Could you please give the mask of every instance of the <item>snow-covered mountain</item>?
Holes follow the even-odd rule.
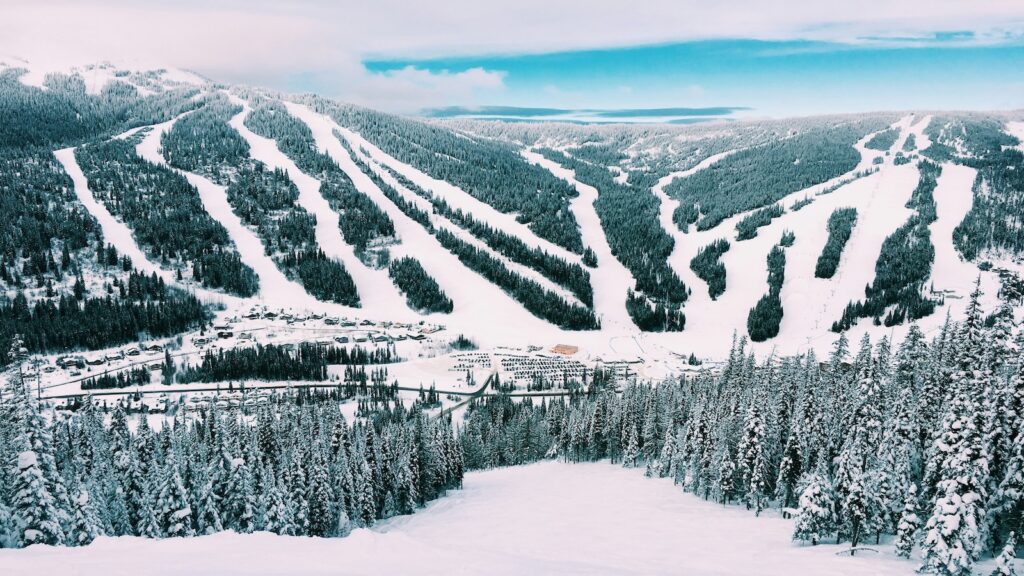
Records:
[[[11,138],[35,131],[38,146],[51,148],[74,184],[69,209],[84,209],[105,237],[137,268],[236,308],[256,302],[380,320],[441,322],[488,345],[571,343],[595,354],[648,358],[722,357],[734,333],[755,338],[758,350],[788,353],[830,346],[839,330],[899,337],[913,320],[928,334],[962,312],[965,298],[979,277],[989,310],[1004,286],[1019,284],[1018,254],[1024,247],[1012,208],[1021,191],[1012,181],[1024,125],[1014,115],[913,112],[679,126],[592,126],[471,121],[420,121],[347,106],[319,97],[282,95],[259,89],[216,85],[194,74],[175,70],[127,70],[107,64],[50,71],[8,57],[2,63],[3,99],[18,99],[20,126],[7,128]],[[110,138],[132,143],[119,165],[128,173],[144,165],[152,178],[182,176],[192,189],[182,192],[218,240],[198,250],[234,254],[234,270],[252,286],[197,276],[192,256],[167,248],[158,234],[146,234],[152,217],[125,206],[127,174],[96,183],[113,150],[100,150]],[[410,297],[421,285],[451,301],[451,312]],[[283,203],[240,197],[264,191],[274,185],[294,196]],[[280,218],[312,226],[311,236],[296,240],[278,225]],[[417,279],[397,278],[385,262],[409,258]],[[252,170],[283,170],[288,176],[253,184]],[[322,257],[297,261],[288,251],[319,251]],[[101,152],[83,173],[82,149]],[[831,227],[830,218],[843,209],[854,217]],[[830,274],[820,270],[823,251],[831,254]],[[194,230],[181,246],[207,242]]]

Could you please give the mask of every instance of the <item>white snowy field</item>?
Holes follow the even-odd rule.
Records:
[[[625,469],[605,463],[571,464],[545,462],[533,465],[466,474],[465,488],[437,501],[416,514],[382,522],[372,529],[358,529],[345,540],[277,536],[265,533],[243,535],[231,533],[188,539],[150,540],[135,538],[103,538],[83,549],[35,546],[22,550],[0,550],[0,573],[9,576],[61,574],[87,576],[152,575],[405,574],[672,574],[730,576],[793,576],[888,576],[913,574],[919,562],[895,558],[889,545],[877,546],[878,553],[863,552],[855,557],[836,554],[842,549],[834,545],[807,546],[790,541],[792,522],[769,512],[758,518],[742,507],[717,505],[684,492],[667,479],[646,479],[640,469]]]

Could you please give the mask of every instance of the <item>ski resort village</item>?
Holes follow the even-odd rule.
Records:
[[[186,70],[99,64],[57,67],[2,56],[0,85],[0,574],[390,574],[1007,575],[1020,573],[1024,518],[1024,113],[930,109],[772,118],[754,113],[726,119],[691,117],[672,123],[560,121],[509,121],[476,114],[397,115],[315,94],[223,82]]]

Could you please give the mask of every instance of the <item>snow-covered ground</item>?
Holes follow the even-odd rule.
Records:
[[[929,226],[932,242],[935,248],[935,262],[932,269],[931,284],[936,291],[949,291],[960,297],[946,298],[946,306],[954,319],[963,315],[968,303],[968,298],[979,275],[984,296],[983,304],[988,308],[997,305],[1000,282],[996,272],[981,272],[976,265],[963,260],[953,243],[953,231],[963,220],[972,207],[973,196],[970,192],[977,173],[975,169],[958,164],[944,163],[933,194],[936,205],[937,220]]]
[[[770,511],[759,517],[739,506],[725,507],[683,492],[668,479],[646,479],[640,469],[625,469],[605,463],[572,464],[545,462],[532,465],[467,474],[464,488],[434,502],[416,514],[387,520],[370,529],[359,529],[343,540],[228,533],[189,539],[102,538],[85,548],[30,547],[22,550],[0,550],[0,572],[8,576],[63,574],[110,576],[145,574],[233,575],[325,574],[511,574],[689,574],[705,576],[792,576],[893,576],[914,574],[918,561],[895,558],[890,545],[870,546],[879,552],[864,552],[854,557],[838,554],[844,548],[826,543],[815,547],[791,542],[792,522]]]

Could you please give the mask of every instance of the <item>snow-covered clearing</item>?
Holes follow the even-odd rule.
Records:
[[[102,538],[82,549],[35,546],[21,550],[0,550],[0,572],[10,576],[46,574],[113,576],[138,574],[140,567],[152,575],[405,574],[511,574],[685,574],[728,576],[812,574],[816,576],[892,576],[913,574],[919,562],[895,558],[890,545],[871,546],[880,552],[852,556],[836,554],[843,548],[826,544],[813,547],[791,542],[792,522],[767,511],[760,518],[739,506],[724,507],[683,492],[668,479],[645,479],[641,470],[625,469],[605,463],[572,464],[545,462],[532,465],[466,474],[465,487],[429,504],[424,511],[380,523],[374,529],[358,529],[344,540],[229,533],[185,539]]]
[[[598,266],[590,271],[592,285],[594,293],[594,310],[602,324],[602,328],[617,331],[636,329],[625,308],[627,293],[636,283],[632,275],[618,259],[614,257],[605,235],[598,215],[593,205],[598,196],[597,189],[576,180],[574,171],[563,167],[533,151],[524,151],[523,155],[527,161],[545,168],[557,177],[569,182],[576,188],[578,195],[570,204],[570,208],[580,228],[584,245],[591,248],[596,255]]]
[[[55,151],[54,155],[72,180],[74,192],[79,201],[100,225],[106,243],[115,245],[120,254],[128,256],[135,268],[147,274],[157,273],[168,284],[181,285],[174,273],[151,261],[138,244],[128,226],[117,218],[100,202],[96,199],[89,188],[88,181],[77,162],[74,147]],[[239,300],[230,295],[201,288],[191,284],[182,286],[195,294],[197,298],[210,303],[230,303]]]
[[[255,134],[245,126],[244,120],[251,110],[246,102],[231,95],[231,100],[243,107],[243,112],[231,119],[229,123],[249,144],[251,157],[271,167],[285,170],[299,191],[298,204],[316,218],[315,236],[317,243],[328,257],[341,261],[355,283],[363,307],[370,311],[387,311],[392,318],[409,320],[417,315],[407,308],[405,299],[390,280],[386,269],[376,270],[365,265],[355,254],[353,247],[345,242],[338,225],[339,216],[320,192],[321,182],[301,171],[292,160],[282,153],[274,141]]]
[[[286,307],[299,306],[314,310],[342,312],[350,309],[340,306],[321,302],[309,295],[301,285],[288,279],[265,252],[262,242],[256,234],[244,224],[238,215],[234,213],[227,198],[226,189],[197,174],[171,168],[184,176],[197,189],[206,212],[226,229],[238,252],[242,262],[252,268],[259,279],[259,300],[271,305]],[[154,163],[169,167],[160,150],[160,137],[171,128],[175,119],[155,126],[137,146],[136,151],[141,157]]]
[[[332,120],[301,105],[286,102],[289,113],[306,123],[311,130],[318,147],[332,158],[349,176],[358,189],[367,195],[389,215],[402,242],[392,250],[393,258],[408,254],[414,256],[454,302],[454,311],[443,320],[451,327],[457,327],[487,343],[506,343],[530,335],[534,337],[557,338],[558,328],[533,316],[516,301],[482,277],[466,268],[456,257],[442,247],[438,241],[418,223],[412,220],[386,198],[380,190],[359,168],[334,135],[333,130],[339,128]]]

